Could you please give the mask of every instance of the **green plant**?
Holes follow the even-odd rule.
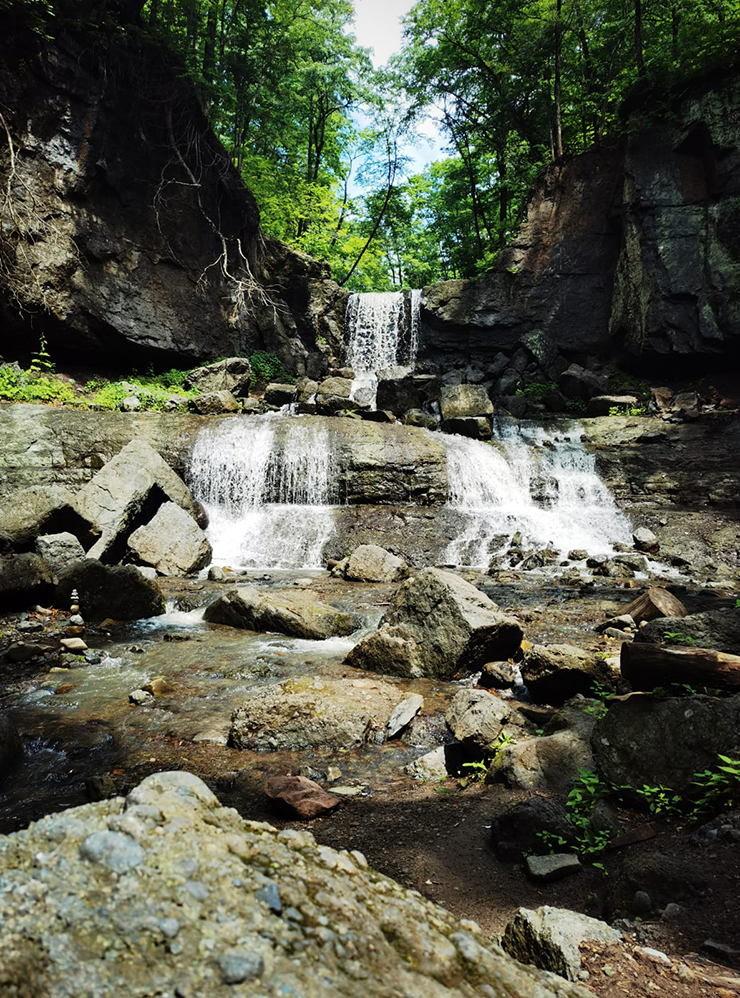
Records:
[[[556,847],[561,851],[567,844],[567,840],[563,837],[555,833],[550,832],[549,830],[544,829],[535,833],[537,837],[541,839],[545,847],[549,849],[550,853],[555,852]]]
[[[674,644],[685,645],[689,646],[696,644],[696,639],[685,633],[686,632],[664,632],[663,636],[664,640],[669,641]]]
[[[518,396],[523,396],[530,399],[539,401],[552,391],[558,389],[555,382],[549,382],[532,382],[524,385],[518,388],[515,393]]]
[[[740,760],[735,759],[719,754],[718,758],[722,764],[718,766],[716,770],[707,770],[695,774],[694,784],[699,790],[701,795],[696,801],[690,816],[693,820],[702,816],[708,811],[718,811],[725,808],[736,806],[740,801]]]
[[[641,788],[635,788],[634,792],[640,796],[647,804],[650,812],[657,816],[676,818],[682,814],[684,807],[684,802],[682,797],[672,789],[660,784],[656,786],[645,785]]]
[[[499,764],[502,751],[505,746],[512,744],[512,737],[502,730],[495,742],[489,746],[489,750],[481,760],[463,763],[461,768],[470,770],[470,775],[461,779],[458,784],[463,789],[472,782],[484,782],[488,771],[493,767]]]
[[[587,404],[583,399],[576,398],[572,399],[568,399],[565,403],[565,409],[570,413],[576,415],[581,415],[587,413]]]
[[[617,405],[609,407],[609,416],[641,416],[646,414],[646,407],[642,406]]]
[[[54,371],[55,366],[48,351],[47,340],[42,332],[39,337],[39,345],[37,350],[32,353],[29,371],[34,374],[50,373]]]
[[[597,803],[609,794],[611,787],[593,771],[580,769],[566,800],[567,820],[574,826],[576,837],[575,849],[578,853],[585,856],[598,854],[608,846],[612,834],[607,830],[593,828],[591,820],[594,809]]]
[[[584,708],[584,712],[596,717],[597,719],[602,717],[608,712],[609,706],[606,701],[612,698],[612,692],[600,682],[596,680],[592,684],[591,688],[592,696],[597,702]]]
[[[736,599],[735,603],[735,607],[736,609],[740,609],[740,599]]]
[[[253,384],[266,384],[276,379],[282,382],[292,383],[294,379],[286,372],[281,360],[276,354],[263,351],[256,351],[249,357],[253,375]]]

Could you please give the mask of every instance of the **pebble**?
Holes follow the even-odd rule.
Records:
[[[326,770],[325,777],[327,782],[333,782],[341,778],[341,770],[337,767],[333,766],[329,766]]]
[[[86,651],[89,648],[83,639],[79,637],[70,637],[61,639],[60,644],[68,652],[78,653]]]
[[[216,961],[221,972],[223,982],[227,984],[238,984],[262,975],[264,968],[264,961],[260,956],[240,950],[234,950],[216,957]]]
[[[144,863],[145,855],[144,849],[128,835],[113,831],[97,831],[88,836],[82,843],[79,850],[81,858],[101,865],[118,874],[124,874]]]
[[[266,905],[275,915],[281,915],[283,910],[282,902],[278,887],[275,883],[271,883],[260,888],[255,892],[255,896]]]
[[[83,617],[79,614],[73,614],[69,619],[69,624],[76,626],[84,626],[85,622]]]
[[[129,695],[129,702],[138,706],[155,700],[152,694],[142,689],[133,690]]]

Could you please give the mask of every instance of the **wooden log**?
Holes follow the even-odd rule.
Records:
[[[682,603],[666,589],[658,587],[652,587],[636,599],[620,612],[624,614],[630,614],[638,625],[642,621],[649,621],[661,617],[685,617],[688,612]]]
[[[677,648],[636,641],[622,645],[620,665],[622,677],[636,690],[648,691],[675,683],[701,688],[701,687],[740,690],[740,656],[702,648]]]

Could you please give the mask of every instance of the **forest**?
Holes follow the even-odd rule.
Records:
[[[157,42],[168,50],[195,84],[212,125],[259,204],[264,233],[330,263],[334,277],[350,291],[378,291],[424,286],[439,280],[474,277],[488,270],[521,220],[531,183],[546,163],[616,139],[641,112],[670,114],[671,94],[697,75],[731,65],[736,59],[740,0],[471,0],[418,0],[404,20],[404,49],[379,69],[353,36],[353,6],[349,0],[122,0],[89,5],[70,0],[2,0],[0,6],[35,22],[39,30],[53,34],[71,20],[96,30],[125,32]],[[444,137],[446,156],[413,174],[409,149],[423,140],[419,127],[431,118]]]

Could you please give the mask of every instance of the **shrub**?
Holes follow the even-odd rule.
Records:
[[[286,371],[281,361],[276,354],[263,351],[255,351],[249,359],[252,367],[253,377],[253,384],[259,384],[263,385],[275,380],[291,383],[295,380]]]

